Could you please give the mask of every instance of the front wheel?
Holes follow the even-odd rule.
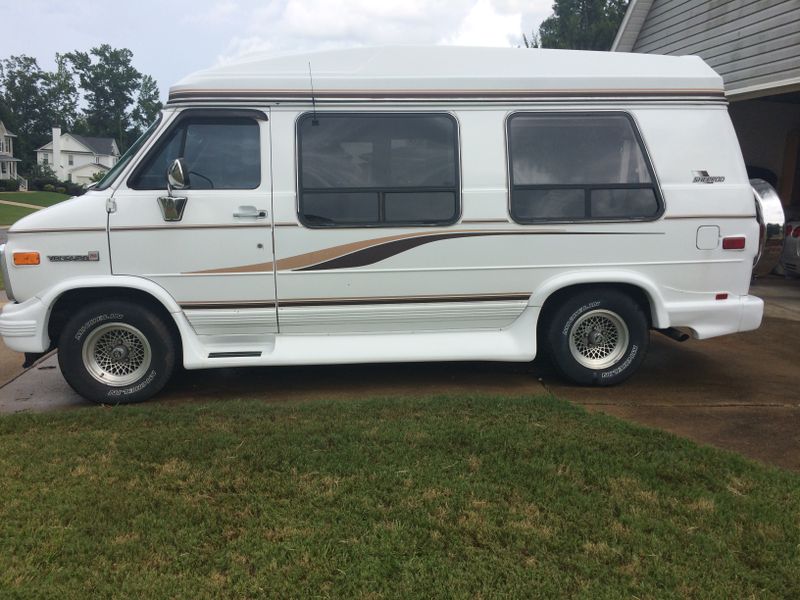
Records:
[[[67,322],[60,335],[58,350],[59,365],[66,380],[73,389],[87,399],[104,404],[118,404],[144,401],[159,392],[169,380],[175,365],[175,345],[169,330],[161,318],[148,309],[126,301],[109,301],[95,303],[80,310]]]
[[[638,303],[625,293],[609,288],[598,288],[594,290],[585,290],[567,298],[552,314],[547,325],[547,340],[553,362],[559,371],[568,379],[576,384],[605,386],[620,383],[629,377],[637,370],[644,358],[649,342],[649,330],[647,317]]]

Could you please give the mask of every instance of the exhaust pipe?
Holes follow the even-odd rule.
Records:
[[[655,329],[660,333],[678,342],[684,342],[691,338],[689,335],[673,327],[662,329]]]

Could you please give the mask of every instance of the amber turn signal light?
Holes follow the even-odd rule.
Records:
[[[14,252],[13,255],[13,259],[14,265],[40,265],[40,254],[37,252]]]

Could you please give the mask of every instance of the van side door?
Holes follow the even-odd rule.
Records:
[[[140,276],[154,281],[174,297],[199,335],[271,333],[277,331],[274,277],[273,273],[269,121],[266,111],[247,110],[187,109],[177,116],[113,196],[115,207],[109,215],[109,231],[113,273]],[[167,171],[178,158],[183,159],[186,188],[167,190]]]

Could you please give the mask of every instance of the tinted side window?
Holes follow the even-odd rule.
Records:
[[[176,158],[183,157],[186,162],[189,174],[190,189],[255,189],[261,182],[261,168],[259,127],[257,121],[248,118],[202,119],[186,119],[172,130],[169,135],[146,160],[144,167],[138,172],[132,183],[133,189],[166,189],[166,173],[169,166]]]
[[[458,214],[458,185],[457,134],[455,121],[447,115],[318,115],[315,120],[310,114],[302,118],[298,124],[300,217],[308,226],[389,226],[403,224],[440,224],[456,221]]]
[[[595,114],[537,114],[516,114],[509,119],[508,131],[511,173],[511,214],[514,219],[521,222],[547,221],[570,221],[594,219],[643,219],[657,217],[661,207],[652,172],[630,120],[626,115],[613,113]]]

